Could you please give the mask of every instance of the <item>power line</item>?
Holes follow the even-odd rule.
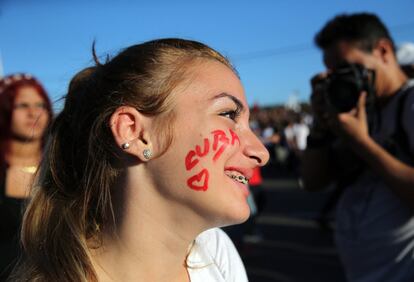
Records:
[[[303,43],[305,44],[299,44],[286,46],[282,47],[263,50],[243,53],[243,54],[232,56],[233,61],[244,61],[257,59],[275,56],[288,54],[291,53],[297,53],[305,51],[316,50],[316,49],[312,47],[313,46],[308,43]]]
[[[312,44],[308,43],[303,43],[299,44],[289,45],[286,46],[256,51],[248,52],[233,56],[232,57],[233,60],[238,62],[252,60],[260,59],[270,57],[283,55],[290,54],[294,54],[307,51],[316,51],[317,49]],[[393,34],[408,30],[412,30],[414,26],[414,22],[408,22],[410,23],[401,24],[394,26],[390,28]]]

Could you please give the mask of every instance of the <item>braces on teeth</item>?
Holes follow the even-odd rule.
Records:
[[[248,182],[247,178],[241,175],[235,176],[237,175],[231,175],[230,177],[235,180],[244,184],[248,184]]]

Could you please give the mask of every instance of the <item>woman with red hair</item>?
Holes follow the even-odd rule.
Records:
[[[21,221],[21,209],[24,199],[28,196],[33,177],[41,158],[45,130],[52,117],[52,107],[46,92],[40,83],[33,76],[26,74],[15,74],[0,79],[0,219],[0,281],[5,280],[18,256],[18,234]]]

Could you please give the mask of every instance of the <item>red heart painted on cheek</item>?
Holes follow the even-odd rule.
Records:
[[[207,169],[203,169],[201,172],[191,177],[187,180],[187,185],[192,189],[198,191],[205,191],[208,189],[208,185],[209,173]],[[204,182],[203,180],[204,178]]]

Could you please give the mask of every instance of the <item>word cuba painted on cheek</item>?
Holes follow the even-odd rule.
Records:
[[[208,138],[204,138],[203,143],[203,147],[196,145],[195,149],[188,152],[185,159],[185,166],[187,171],[190,171],[197,166],[202,158],[206,158],[212,155],[212,158],[215,163],[219,158],[229,145],[234,145],[237,141],[240,145],[240,140],[236,133],[229,129],[230,135],[229,138],[223,130],[215,130],[211,132],[212,136],[212,144],[210,147],[210,141]],[[189,188],[198,191],[206,191],[208,188],[209,172],[205,167],[201,171],[187,179],[187,184]]]

